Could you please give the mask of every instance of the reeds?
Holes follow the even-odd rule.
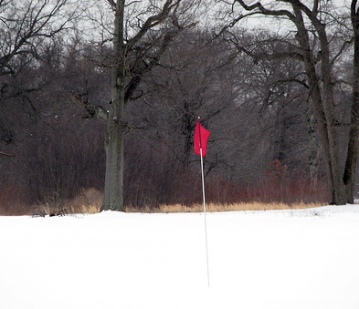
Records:
[[[262,210],[274,210],[297,209],[303,209],[324,206],[318,203],[295,203],[291,204],[279,203],[270,203],[252,202],[250,203],[219,204],[210,203],[206,206],[207,212],[214,212],[237,211],[242,211],[249,210],[247,211]],[[195,204],[190,206],[178,204],[174,204],[172,205],[161,205],[157,208],[149,209],[145,210],[145,212],[173,213],[199,212],[203,212],[203,204]],[[126,210],[129,212],[143,212],[143,209],[129,208]]]
[[[16,213],[0,213],[0,215],[23,215],[44,216],[49,215],[58,216],[70,214],[87,214],[100,212],[103,199],[103,193],[97,189],[91,188],[89,189],[83,190],[73,199],[50,204],[50,203],[35,205],[28,207],[18,208]],[[319,207],[323,205],[319,203],[310,203],[298,202],[294,203],[268,202],[269,203],[257,202],[225,203],[208,203],[206,206],[208,212],[244,211],[272,210],[301,209]],[[180,204],[160,205],[156,207],[136,207],[130,206],[126,207],[126,212],[155,213],[178,213],[203,212],[203,205],[199,203],[195,204],[189,205]]]

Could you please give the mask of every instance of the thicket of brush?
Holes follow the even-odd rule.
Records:
[[[268,178],[259,185],[247,185],[239,186],[215,177],[209,177],[206,181],[206,198],[208,206],[208,211],[260,210],[302,208],[312,207],[326,204],[327,196],[327,190],[324,182],[307,182],[298,179],[290,181],[273,178]],[[96,213],[100,211],[103,198],[103,192],[95,188],[83,189],[74,198],[64,199],[55,199],[50,202],[43,203],[25,204],[21,202],[21,192],[12,187],[0,192],[0,215],[24,215],[43,216],[47,215],[54,216],[79,213]],[[187,175],[187,178],[177,179],[172,183],[172,195],[163,200],[168,202],[156,203],[147,203],[136,204],[136,201],[145,201],[147,196],[142,196],[141,189],[127,192],[127,212],[193,212],[202,211],[202,187],[201,180],[198,174],[193,175]],[[149,198],[153,197],[153,188],[147,187]],[[157,188],[157,194],[163,193],[163,188]]]
[[[319,202],[325,204],[328,200],[324,166],[316,132],[311,119],[312,111],[306,104],[308,96],[296,83],[280,91],[268,105],[264,99],[276,83],[275,76],[290,74],[283,69],[284,63],[292,70],[292,60],[257,64],[264,65],[266,74],[253,73],[253,59],[244,53],[238,54],[238,59],[230,57],[231,45],[220,37],[213,41],[211,32],[184,31],[172,44],[171,51],[162,56],[161,65],[145,75],[135,97],[126,107],[125,112],[128,125],[125,146],[125,205],[130,209],[156,211],[163,205],[201,205],[202,195],[199,157],[193,153],[193,132],[199,114],[204,124],[212,133],[205,162],[207,201],[214,204],[231,205],[238,203],[306,203]],[[15,91],[16,95],[2,96],[2,112],[0,122],[0,146],[3,153],[0,157],[0,213],[9,215],[26,214],[55,214],[95,211],[101,203],[101,196],[94,203],[89,196],[95,192],[100,196],[103,189],[106,157],[104,147],[106,123],[88,117],[88,113],[71,101],[71,93],[78,93],[87,102],[102,105],[107,109],[111,94],[110,69],[96,63],[112,53],[98,48],[93,44],[83,45],[80,53],[72,53],[78,45],[64,47],[61,40],[44,47],[41,61],[29,66],[21,75],[3,76],[7,91]],[[42,85],[41,91],[18,92],[18,85],[32,89],[33,82]],[[287,95],[279,95],[283,90]]]

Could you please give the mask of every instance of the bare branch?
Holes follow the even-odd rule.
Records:
[[[89,114],[86,118],[92,118],[101,119],[107,121],[108,119],[108,111],[101,106],[99,105],[90,104],[86,101],[88,100],[83,100],[81,95],[74,93],[72,93],[71,97],[71,101],[75,104],[79,106],[83,109]]]
[[[249,11],[253,11],[257,10],[259,14],[260,13],[264,15],[275,16],[285,16],[292,20],[295,18],[293,14],[290,12],[286,10],[281,9],[277,10],[271,10],[264,7],[259,1],[251,5],[247,5],[243,0],[236,0],[245,10]],[[288,1],[284,1],[282,2],[286,2]]]
[[[315,15],[317,15],[318,11],[319,1],[317,0],[315,0],[313,4],[313,9],[312,10]]]
[[[184,28],[179,28],[168,32],[164,36],[162,42],[156,53],[151,56],[151,60],[147,63],[140,59],[142,62],[142,66],[136,68],[136,73],[131,79],[126,88],[125,97],[125,102],[128,102],[131,98],[133,94],[138,87],[144,74],[151,71],[153,67],[159,64],[159,61],[164,52],[166,51],[169,44]],[[190,27],[194,24],[192,24],[188,27]],[[138,63],[138,60],[135,62]]]
[[[52,37],[59,32],[65,29],[65,27],[68,22],[75,13],[70,14],[68,18],[61,22],[57,21],[57,25],[53,24],[49,25],[51,21],[60,14],[60,10],[64,7],[68,0],[59,0],[50,8],[48,1],[42,1],[39,5],[32,1],[30,1],[26,8],[22,11],[9,2],[4,4],[4,9],[2,12],[1,22],[5,24],[4,33],[8,38],[5,44],[2,48],[2,54],[0,54],[0,71],[2,75],[6,71],[10,72],[14,70],[9,68],[11,67],[10,62],[15,56],[27,54],[34,55],[36,54],[36,38],[46,38]],[[13,9],[16,9],[16,14],[11,13]]]
[[[107,0],[107,1],[110,5],[112,8],[113,9],[115,10],[116,8],[116,3],[112,0]]]
[[[0,155],[2,156],[15,157],[15,155],[14,155],[0,151]]]
[[[334,65],[337,59],[341,56],[348,46],[352,44],[354,40],[353,37],[352,39],[348,41],[344,41],[344,42],[341,47],[337,54],[335,55],[331,61],[331,65]]]
[[[300,61],[304,61],[304,58],[302,54],[293,50],[288,50],[288,51],[281,49],[281,51],[275,51],[270,53],[268,52],[261,52],[253,50],[250,50],[244,46],[239,43],[241,42],[237,39],[235,34],[228,31],[225,33],[231,35],[231,38],[226,40],[233,44],[239,53],[242,52],[251,57],[255,64],[262,60],[272,60],[288,58],[296,59]],[[266,45],[266,43],[272,44],[275,43],[283,43],[283,41],[275,38],[271,38],[267,40],[261,40],[259,43],[257,40],[255,45],[257,48],[260,43]],[[284,42],[288,45],[290,43]]]
[[[142,26],[141,28],[136,35],[132,38],[128,40],[127,45],[127,50],[131,50],[143,37],[149,30],[163,22],[174,7],[178,6],[181,0],[176,0],[173,4],[173,0],[167,0],[163,6],[161,11],[157,14],[149,17]]]

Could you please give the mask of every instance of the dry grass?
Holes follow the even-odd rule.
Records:
[[[319,207],[324,205],[317,203],[297,203],[293,204],[275,203],[266,203],[254,202],[252,203],[246,203],[224,204],[217,204],[209,203],[206,207],[208,212],[217,212],[234,211],[257,210],[274,210],[297,209],[303,209]],[[150,209],[140,210],[133,208],[128,208],[127,211],[130,212],[157,212],[161,213],[196,212],[203,212],[203,204],[196,204],[192,206],[188,206],[179,204],[175,204],[173,205],[161,205],[155,209]]]
[[[100,212],[101,207],[103,200],[103,193],[97,189],[91,188],[82,191],[78,196],[71,200],[69,200],[57,205],[51,205],[47,204],[43,205],[36,205],[32,207],[33,215],[38,215],[42,216],[49,215],[59,215],[85,213],[96,213]],[[250,203],[219,204],[209,203],[207,206],[207,212],[215,212],[255,210],[273,210],[296,209],[303,209],[323,206],[322,204],[316,203],[295,203],[291,204],[279,203],[269,203],[254,202]],[[126,212],[159,213],[178,213],[199,212],[203,211],[203,204],[195,204],[191,206],[188,206],[180,204],[174,204],[172,205],[161,205],[156,208],[145,208],[127,207]]]
[[[58,216],[56,215],[77,214],[82,214],[86,213],[88,214],[101,212],[100,211],[103,199],[103,194],[99,190],[92,188],[84,190],[77,196],[73,199],[56,203],[51,204],[35,205],[32,206],[32,215],[39,216],[51,215]]]
[[[84,190],[83,190],[80,195],[79,195],[72,200],[70,202],[67,207],[73,212],[71,213],[97,213],[100,211],[103,200],[103,195],[99,190],[92,188]]]

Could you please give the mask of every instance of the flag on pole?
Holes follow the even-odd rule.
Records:
[[[200,120],[201,119],[198,119],[195,130],[194,137],[194,150],[197,155],[201,156],[201,147],[202,149],[202,156],[205,157],[207,152],[207,148],[208,140],[210,136],[211,132],[201,125]]]
[[[194,150],[196,154],[200,156],[201,166],[202,182],[203,204],[204,217],[205,237],[206,256],[207,268],[207,276],[208,288],[210,285],[209,266],[208,243],[207,229],[206,210],[205,187],[204,175],[203,164],[203,157],[205,157],[207,152],[207,145],[211,132],[202,126],[200,122],[200,118],[198,116],[198,120],[195,128],[194,139]]]

